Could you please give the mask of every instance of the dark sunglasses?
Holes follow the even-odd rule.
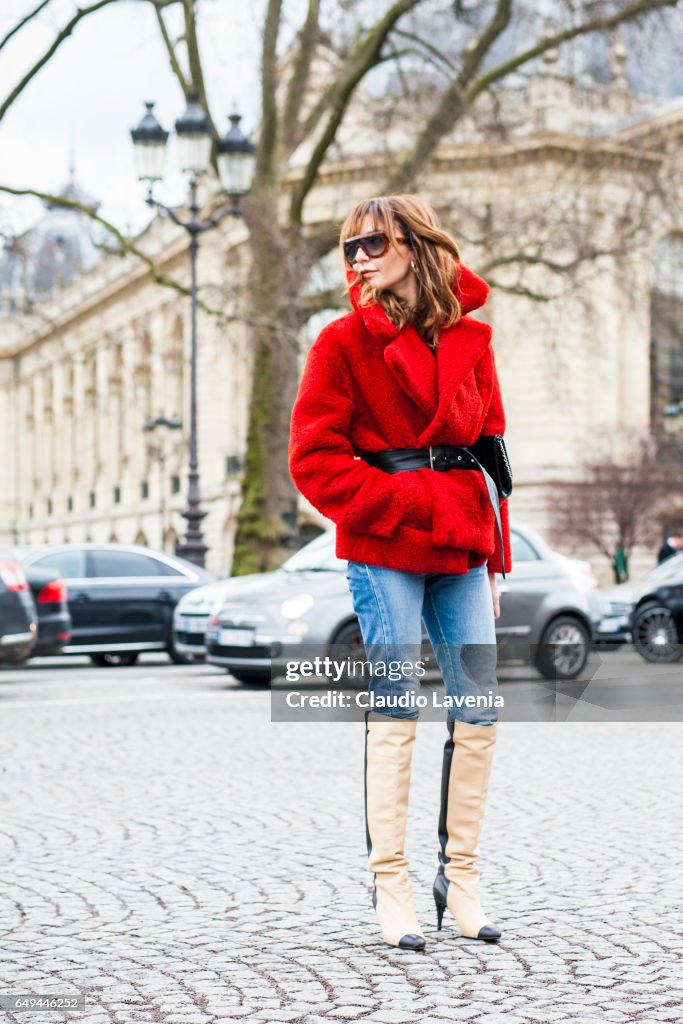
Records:
[[[357,252],[359,248],[370,258],[377,258],[385,255],[391,245],[391,241],[386,233],[380,231],[364,235],[355,236],[346,240],[343,244],[344,256],[348,264],[353,264]],[[396,236],[396,241],[402,243],[408,240],[402,236]]]

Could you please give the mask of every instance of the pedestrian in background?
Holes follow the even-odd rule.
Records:
[[[419,711],[413,703],[420,682],[410,671],[391,681],[379,669],[408,655],[419,658],[423,618],[450,697],[486,693],[495,688],[496,617],[500,616],[496,574],[511,566],[507,502],[491,492],[491,482],[466,447],[504,432],[505,420],[488,325],[467,315],[485,303],[489,285],[461,263],[456,242],[440,228],[435,212],[415,195],[392,195],[358,202],[344,223],[340,239],[353,311],[324,327],[308,355],[291,419],[290,470],[297,487],[319,511],[336,523],[336,553],[348,562],[347,578],[373,674],[370,689],[379,710],[366,714],[366,828],[370,870],[374,873],[373,902],[386,943],[421,950],[426,942],[415,912],[404,847],[412,754]],[[447,906],[463,935],[493,942],[502,934],[485,916],[478,899],[479,845],[497,729],[495,710],[460,706],[449,711],[440,793],[439,868],[433,889],[439,929]]]
[[[658,552],[658,565],[665,560],[683,550],[683,536],[677,536],[673,535],[665,538],[663,543]]]

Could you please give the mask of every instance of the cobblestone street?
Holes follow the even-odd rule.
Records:
[[[511,723],[501,725],[482,849],[483,904],[505,934],[497,947],[459,938],[452,923],[438,934],[431,891],[437,856],[438,779],[446,726],[423,721],[417,732],[407,852],[428,949],[420,955],[383,944],[370,904],[363,812],[363,727],[347,723],[271,723],[269,691],[240,687],[212,666],[174,667],[153,659],[126,670],[44,664],[0,672],[1,743],[0,816],[0,994],[86,994],[86,1010],[65,1016],[60,1012],[0,1012],[1,1021],[197,1024],[357,1021],[382,1024],[470,1021],[482,1024],[677,1022],[683,1018],[681,879],[683,726],[675,723]]]

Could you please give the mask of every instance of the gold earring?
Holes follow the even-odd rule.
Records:
[[[411,259],[410,266],[414,273],[417,274],[417,267],[415,262],[414,259]]]

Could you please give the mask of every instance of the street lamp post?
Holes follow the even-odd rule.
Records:
[[[220,182],[230,201],[207,219],[201,219],[197,196],[199,179],[209,169],[213,142],[211,125],[196,95],[190,95],[185,113],[175,122],[180,167],[189,177],[189,217],[183,218],[173,209],[156,200],[153,195],[154,184],[162,180],[166,145],[169,133],[162,128],[153,112],[154,103],[146,102],[146,112],[138,126],[131,131],[139,180],[148,182],[147,203],[168,216],[189,234],[191,319],[190,412],[187,508],[180,513],[188,521],[185,537],[177,547],[177,553],[203,567],[207,548],[203,541],[201,523],[207,512],[201,508],[199,478],[197,422],[197,257],[200,234],[217,226],[225,215],[241,216],[240,198],[249,192],[255,165],[255,147],[243,134],[239,126],[240,117],[237,113],[230,116],[231,127],[217,143],[217,164]]]
[[[148,418],[143,425],[143,432],[152,434],[159,431],[160,435],[157,444],[151,443],[147,446],[148,456],[156,461],[159,467],[160,521],[160,550],[165,550],[165,529],[166,511],[165,488],[166,484],[165,469],[167,459],[169,454],[168,438],[170,431],[178,431],[182,429],[182,421],[177,417],[166,418],[161,412],[156,418]]]

